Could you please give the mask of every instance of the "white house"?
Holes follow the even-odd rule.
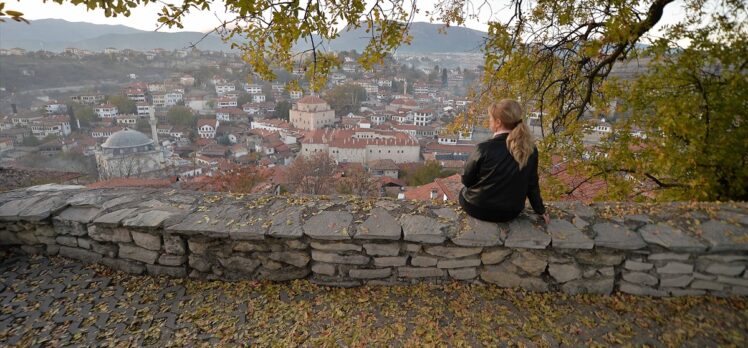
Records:
[[[257,94],[261,94],[262,92],[262,86],[258,84],[246,84],[245,83],[244,88],[247,93],[252,95]]]
[[[252,98],[253,102],[256,103],[260,103],[265,102],[266,98],[264,94],[254,94]]]
[[[116,106],[109,104],[103,104],[94,108],[94,112],[96,113],[99,118],[114,118],[118,114],[118,110]]]
[[[227,93],[236,91],[236,88],[234,84],[216,84],[215,87],[216,93],[220,96],[221,96]]]
[[[216,119],[199,119],[197,123],[198,133],[201,138],[206,138],[210,139],[215,138],[216,131],[219,125],[219,121]]]

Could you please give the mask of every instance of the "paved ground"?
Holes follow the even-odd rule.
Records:
[[[465,284],[425,285],[402,287],[364,287],[352,289],[332,289],[315,286],[305,281],[281,284],[250,282],[207,282],[128,275],[59,258],[30,257],[0,253],[0,346],[170,346],[420,346],[446,343],[455,346],[609,346],[614,344],[660,346],[747,346],[748,331],[748,299],[722,299],[710,297],[655,299],[618,295],[609,297],[593,296],[567,296],[560,294],[533,294]]]

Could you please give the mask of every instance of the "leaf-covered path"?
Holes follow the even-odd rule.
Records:
[[[748,333],[748,299],[703,297],[656,299],[617,294],[609,297],[586,295],[543,294],[504,290],[495,287],[455,283],[445,284],[343,289],[319,287],[304,281],[288,283],[230,282],[211,282],[129,275],[94,266],[86,266],[61,258],[30,257],[0,254],[0,346],[65,346],[69,344],[91,346],[268,346],[415,346],[448,344],[454,346],[605,346],[622,343],[640,346],[746,346]]]

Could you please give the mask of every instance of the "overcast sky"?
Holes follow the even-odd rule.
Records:
[[[163,5],[156,3],[134,9],[131,17],[106,18],[102,10],[89,11],[83,6],[77,6],[67,3],[60,5],[51,1],[45,3],[41,0],[23,0],[23,2],[6,1],[6,10],[16,10],[24,13],[26,19],[58,18],[76,22],[85,22],[101,24],[120,24],[143,30],[154,30],[157,25],[157,14]],[[203,11],[190,13],[183,22],[184,30],[206,32],[217,26],[220,21],[215,17],[229,18],[223,10],[223,5],[215,6],[209,11]],[[480,12],[481,16],[476,20],[470,20],[465,26],[486,32],[487,28],[486,22],[490,19],[501,19],[507,15],[506,7],[509,1],[505,0],[488,1],[493,5],[492,9],[482,8]],[[666,7],[665,14],[658,27],[663,24],[674,23],[683,17],[682,0],[678,0]],[[417,5],[422,11],[430,9],[436,0],[418,0]],[[414,21],[428,21],[427,17],[422,12],[414,17]],[[161,31],[179,31],[179,29],[162,28]],[[173,3],[181,3],[180,0]]]

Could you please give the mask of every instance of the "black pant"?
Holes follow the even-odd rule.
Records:
[[[511,212],[496,210],[485,209],[471,204],[465,200],[461,191],[459,194],[459,202],[461,206],[465,211],[469,215],[477,219],[490,222],[506,222],[511,220],[517,217],[522,211]]]

